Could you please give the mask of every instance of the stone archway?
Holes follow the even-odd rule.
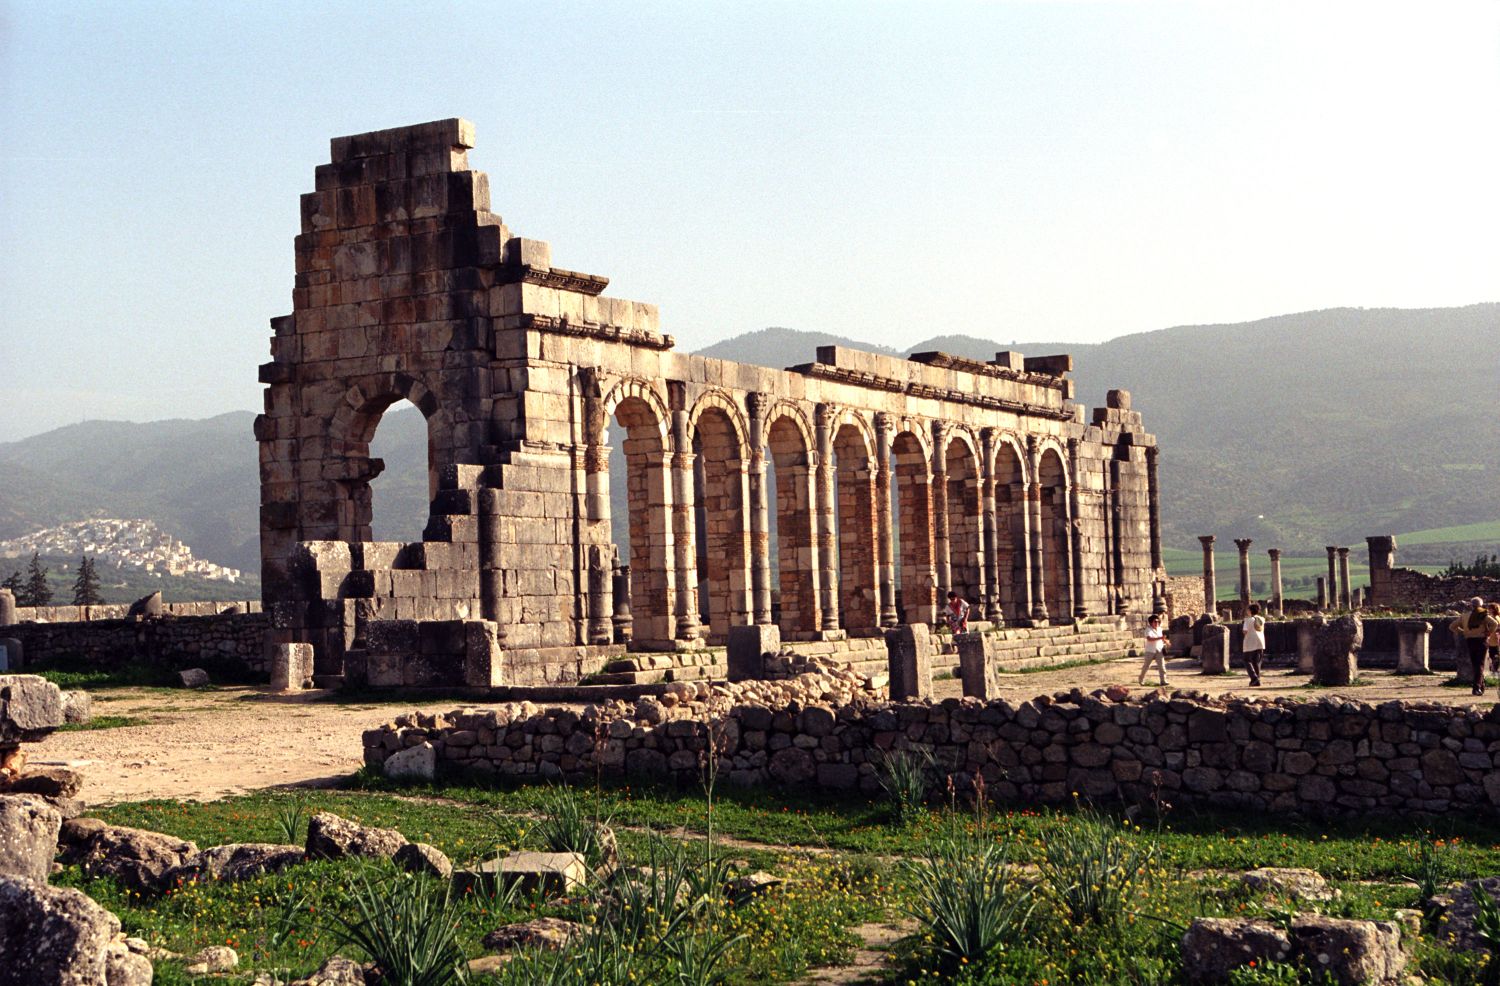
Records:
[[[697,505],[698,571],[707,590],[699,593],[701,617],[709,628],[709,642],[720,643],[727,639],[729,626],[751,623],[751,587],[749,567],[749,529],[747,521],[746,444],[736,422],[724,408],[711,404],[700,411],[693,426],[693,444],[695,455],[695,501]]]

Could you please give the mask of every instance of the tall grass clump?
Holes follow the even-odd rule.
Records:
[[[1158,849],[1154,836],[1130,834],[1128,822],[1120,823],[1092,808],[1082,808],[1046,837],[1040,868],[1044,887],[1075,926],[1091,925],[1111,928],[1131,910],[1131,900],[1149,876],[1149,869]]]
[[[1022,933],[1033,908],[1032,888],[1012,880],[1008,844],[996,841],[984,825],[973,830],[956,824],[917,859],[906,861],[905,870],[913,894],[909,911],[934,941],[940,963],[947,969],[978,965],[1010,944],[1024,940]]]
[[[575,852],[581,854],[590,869],[596,871],[614,866],[616,850],[613,835],[608,827],[613,817],[601,814],[601,799],[595,791],[589,805],[575,788],[559,784],[550,788],[542,806],[542,817],[534,831],[550,852]]]
[[[926,795],[928,775],[933,763],[933,755],[925,749],[903,748],[886,753],[881,759],[877,776],[883,793],[891,822],[898,827],[907,825],[916,819],[923,810]]]
[[[382,878],[367,870],[353,873],[348,884],[349,910],[335,913],[327,929],[338,941],[359,949],[380,968],[384,986],[451,986],[467,982],[465,955],[459,943],[460,908],[449,892],[449,884],[406,874],[393,874]]]

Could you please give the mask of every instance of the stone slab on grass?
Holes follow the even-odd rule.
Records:
[[[485,861],[475,868],[457,871],[453,875],[454,891],[461,894],[471,889],[492,893],[519,883],[523,892],[541,891],[550,895],[566,894],[585,886],[588,875],[588,869],[584,856],[579,853],[523,852],[512,853],[504,857]]]

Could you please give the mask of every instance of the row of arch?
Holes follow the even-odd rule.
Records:
[[[673,410],[652,384],[627,379],[598,397],[590,443],[604,444],[603,424],[616,423],[626,475],[592,477],[596,484],[624,481],[628,492],[629,591],[636,644],[648,648],[702,635],[721,642],[732,625],[777,621],[785,638],[806,639],[837,629],[861,635],[898,622],[932,622],[949,588],[969,599],[976,617],[1019,619],[1071,618],[1076,610],[1074,500],[1067,450],[1055,439],[988,431],[977,435],[966,426],[818,405],[810,416],[807,405],[751,393],[741,402],[722,390],[707,390],[688,406]],[[609,496],[590,496],[591,522],[609,524]]]

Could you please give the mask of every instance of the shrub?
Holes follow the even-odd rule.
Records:
[[[395,873],[381,880],[368,870],[354,873],[349,882],[350,912],[335,914],[327,930],[337,939],[359,949],[379,966],[385,986],[450,986],[466,982],[466,966],[458,938],[460,912],[445,883],[438,887],[427,878]]]
[[[880,761],[878,776],[892,823],[898,826],[905,826],[917,818],[922,812],[926,794],[928,773],[933,763],[932,753],[924,749],[903,748],[885,754]]]
[[[1156,853],[1156,840],[1132,837],[1115,821],[1091,808],[1083,808],[1049,835],[1043,847],[1042,879],[1049,892],[1075,925],[1113,926],[1130,910],[1129,902]]]
[[[550,787],[542,808],[543,817],[535,831],[550,852],[580,852],[589,867],[596,871],[612,860],[613,842],[606,833],[611,817],[600,815],[600,799],[596,796],[592,798],[592,806],[585,805],[577,790],[564,784]]]
[[[974,831],[955,826],[918,859],[905,864],[914,899],[909,911],[934,939],[940,963],[950,970],[966,965],[976,965],[1011,942],[1021,940],[1020,932],[1032,911],[1031,888],[1018,886],[1011,881],[1008,845],[994,841],[982,827]]]

